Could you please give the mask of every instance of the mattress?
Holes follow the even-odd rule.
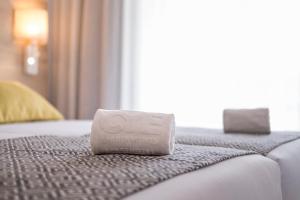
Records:
[[[269,152],[266,157],[270,158],[278,163],[280,167],[281,173],[283,200],[300,200],[300,172],[299,168],[300,164],[300,155],[299,157],[300,149],[300,139],[293,141],[289,142],[278,147]],[[188,133],[197,134],[205,133],[218,134],[223,134],[222,130],[213,129],[195,128],[188,128],[178,127],[176,130],[176,134],[184,134]],[[275,132],[281,134],[288,133],[288,131]]]
[[[234,158],[190,173],[189,173],[170,179],[126,198],[127,200],[144,199],[176,199],[200,199],[213,200],[217,199],[228,200],[254,200],[278,200],[282,199],[280,170],[278,164],[270,159],[265,158],[259,155],[250,155]],[[91,121],[59,121],[55,122],[39,122],[27,123],[0,125],[0,139],[39,135],[78,136],[86,134],[90,132]]]

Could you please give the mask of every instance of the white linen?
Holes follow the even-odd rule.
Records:
[[[300,200],[300,167],[299,169],[300,163],[300,139],[287,143],[276,148],[269,153],[267,157],[275,161],[279,164],[281,172],[282,186],[283,200]],[[193,134],[200,133],[198,134],[205,133],[220,134],[224,134],[222,130],[212,129],[197,128],[193,128],[177,127],[176,130],[176,134],[195,133]]]
[[[91,147],[94,154],[113,153],[122,153],[148,155],[164,155],[171,154],[174,149],[175,120],[173,114],[151,113],[135,111],[113,110],[108,110],[98,109],[94,117],[91,135]]]
[[[12,138],[29,136],[42,135],[46,135],[69,136],[79,136],[83,135],[88,134],[91,132],[91,126],[92,122],[88,120],[64,120],[60,121],[49,121],[37,122],[23,123],[5,124],[1,124],[0,127],[0,139]]]
[[[126,198],[126,200],[197,200],[275,200],[282,199],[280,180],[280,171],[278,165],[273,161],[258,155],[253,155],[249,156],[245,156],[232,159],[189,173],[173,178],[140,192]]]
[[[189,200],[199,199],[212,200],[282,200],[280,184],[280,173],[279,166],[273,161],[258,155],[251,155],[234,158],[190,173],[181,175],[134,194],[126,198],[128,200],[146,200],[150,199],[165,200],[180,200],[182,199]],[[90,132],[91,121],[58,121],[54,122],[40,122],[0,125],[0,139],[37,135],[58,135],[62,136],[67,135],[79,136]]]
[[[282,185],[283,199],[286,200],[300,200],[300,139],[283,145],[279,147],[270,152],[267,156],[275,161],[279,164],[281,171]]]

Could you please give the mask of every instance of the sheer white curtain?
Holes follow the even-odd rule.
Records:
[[[125,88],[123,95],[131,93],[131,104],[124,107],[140,110],[176,113],[176,125],[187,126],[222,127],[222,109],[227,108],[240,108],[269,107],[271,112],[271,123],[272,129],[300,129],[300,0],[294,0],[155,0],[131,0],[138,5],[135,27],[136,35],[135,39],[134,64],[132,79],[134,83],[132,92]]]

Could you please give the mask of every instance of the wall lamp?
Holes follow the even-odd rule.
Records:
[[[39,68],[39,46],[47,44],[48,36],[48,14],[45,9],[37,8],[22,8],[20,9],[15,9],[14,14],[14,37],[16,41],[26,44],[24,56],[25,72],[29,75],[37,75]]]

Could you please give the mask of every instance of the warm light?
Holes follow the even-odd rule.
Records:
[[[30,65],[34,65],[36,62],[35,58],[33,57],[28,57],[27,59],[27,63]]]
[[[46,10],[42,9],[16,9],[14,15],[15,13],[14,22],[14,35],[17,41],[18,40],[27,40],[37,42],[40,44],[45,44],[47,43],[48,33],[48,15]]]

